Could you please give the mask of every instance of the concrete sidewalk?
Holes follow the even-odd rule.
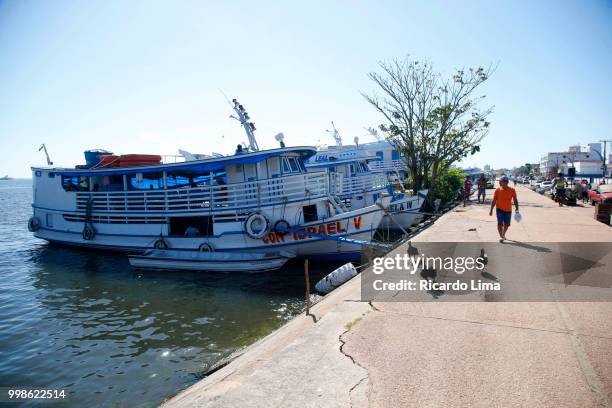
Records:
[[[262,407],[279,406],[311,407],[490,406],[610,407],[612,398],[612,303],[422,303],[360,302],[360,275],[328,296],[313,308],[316,322],[310,317],[300,316],[249,348],[237,359],[167,402],[168,406]],[[509,228],[508,238],[523,241],[574,242],[612,242],[612,229],[597,222],[582,208],[560,208],[552,201],[520,186],[518,194],[524,221]],[[473,205],[456,208],[418,236],[414,241],[497,241],[496,219],[488,216],[489,205]]]

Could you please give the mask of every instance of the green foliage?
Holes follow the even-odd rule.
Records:
[[[451,201],[457,197],[458,190],[462,187],[466,174],[457,169],[450,169],[443,172],[439,175],[438,182],[432,194],[434,200],[438,198],[445,202]]]

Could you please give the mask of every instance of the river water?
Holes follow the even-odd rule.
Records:
[[[132,270],[124,254],[82,250],[53,246],[35,238],[27,231],[27,221],[31,214],[31,180],[26,180],[0,181],[0,387],[63,388],[69,392],[68,400],[60,406],[154,406],[200,379],[210,366],[222,358],[266,335],[303,310],[304,282],[302,265],[295,263],[275,272],[258,274],[213,274],[197,272],[145,272]],[[311,268],[313,282],[339,265],[324,264]]]

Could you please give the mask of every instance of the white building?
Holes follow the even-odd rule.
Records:
[[[544,176],[552,176],[557,172],[561,170],[567,175],[567,168],[574,167],[578,172],[577,163],[582,168],[591,170],[593,165],[599,167],[600,173],[603,162],[602,148],[601,143],[589,143],[584,149],[579,146],[570,146],[567,151],[561,152],[550,152],[540,159],[540,173]]]

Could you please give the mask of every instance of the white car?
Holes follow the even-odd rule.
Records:
[[[542,194],[552,189],[553,183],[552,181],[545,181],[541,183],[540,183],[536,189],[537,192],[541,194]]]

